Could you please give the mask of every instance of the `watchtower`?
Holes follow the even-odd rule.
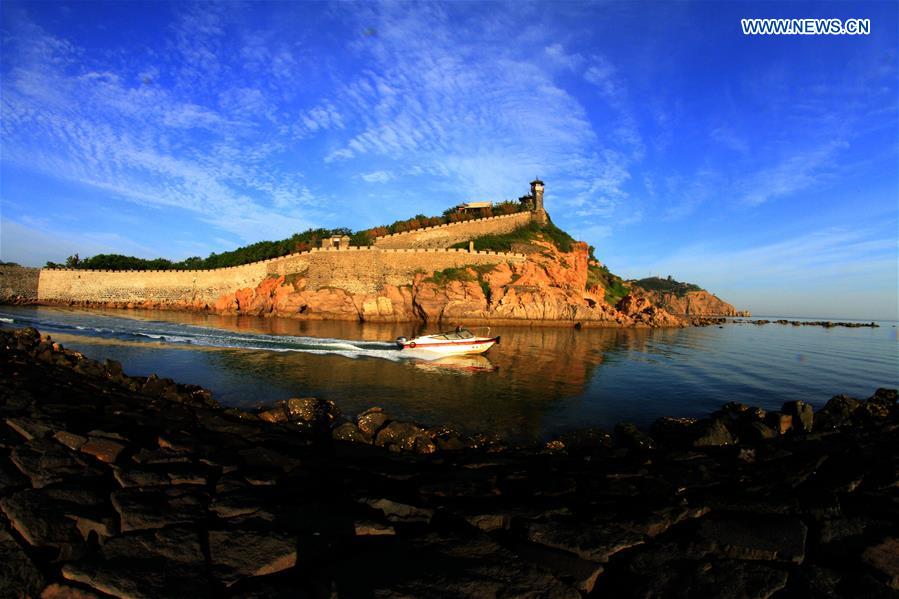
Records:
[[[533,199],[533,211],[540,212],[544,211],[543,199],[544,191],[544,182],[537,178],[530,183],[531,191],[531,195]]]

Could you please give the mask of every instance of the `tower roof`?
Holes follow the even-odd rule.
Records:
[[[533,185],[537,184],[544,185],[544,182],[538,178],[534,178],[536,179],[529,184]]]

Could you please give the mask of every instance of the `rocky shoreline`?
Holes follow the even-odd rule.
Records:
[[[589,429],[562,435],[543,446],[507,447],[488,438],[466,438],[449,430],[396,421],[379,408],[345,419],[334,404],[311,398],[292,398],[252,413],[219,407],[206,389],[162,379],[128,377],[115,361],[97,362],[62,347],[32,329],[0,332],[3,359],[0,363],[0,596],[63,597],[337,597],[582,597],[894,597],[899,589],[899,418],[895,390],[880,389],[866,401],[838,395],[816,412],[804,402],[789,402],[775,413],[731,402],[704,419],[662,418],[646,432],[624,422],[611,432]]]
[[[694,316],[689,318],[690,326],[706,326],[730,324],[752,324],[761,326],[769,324],[773,324],[797,326],[815,326],[827,328],[841,327],[850,328],[878,328],[881,326],[873,321],[869,323],[837,321],[805,321],[781,319],[774,320],[762,319],[757,319],[753,320],[720,316]]]

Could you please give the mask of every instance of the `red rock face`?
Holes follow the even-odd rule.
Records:
[[[577,242],[570,252],[561,252],[549,243],[534,243],[535,249],[526,262],[519,264],[501,263],[489,272],[480,275],[472,269],[469,274],[473,280],[438,283],[428,280],[428,274],[418,274],[410,286],[385,285],[375,294],[354,294],[338,288],[307,289],[304,278],[289,283],[282,277],[265,279],[255,289],[247,288],[219,298],[214,306],[214,311],[315,319],[402,322],[420,320],[428,322],[449,321],[536,321],[580,323],[586,326],[683,326],[685,322],[654,305],[648,298],[627,296],[616,308],[606,304],[602,288],[586,289],[588,258],[588,246]]]
[[[742,314],[732,305],[705,291],[689,291],[681,297],[673,293],[649,292],[645,293],[653,302],[672,314],[698,316],[738,316]]]

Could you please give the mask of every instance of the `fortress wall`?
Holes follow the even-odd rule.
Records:
[[[213,270],[169,271],[115,271],[42,269],[38,289],[38,300],[43,301],[136,302],[152,301],[164,304],[175,304],[203,302],[211,304],[220,296],[244,287],[253,287],[266,276],[266,262]]]
[[[271,261],[268,266],[270,274],[285,275],[296,273],[306,278],[308,289],[319,289],[325,287],[337,287],[353,293],[373,293],[387,285],[401,286],[411,284],[416,274],[421,273],[430,274],[437,270],[468,265],[498,264],[504,262],[524,262],[524,255],[504,253],[437,249],[429,250],[362,248],[350,248],[341,250],[323,250],[297,255]]]
[[[379,237],[374,240],[374,245],[379,248],[447,248],[457,243],[464,242],[483,235],[507,233],[527,224],[533,219],[535,213],[529,212],[516,213],[516,214],[497,216],[481,219],[447,224]]]
[[[38,282],[40,269],[27,267],[7,265],[0,265],[0,303],[34,303],[37,299]]]
[[[484,252],[469,253],[465,250],[349,248],[345,249],[314,250],[241,266],[211,270],[173,271],[114,271],[42,269],[37,287],[37,298],[41,301],[109,302],[136,303],[147,301],[175,305],[213,304],[220,296],[233,293],[242,288],[255,288],[265,277],[296,274],[307,279],[307,288],[338,287],[353,293],[374,293],[385,285],[410,285],[416,274],[471,264],[497,264],[503,262],[523,262],[526,256],[519,254]]]

